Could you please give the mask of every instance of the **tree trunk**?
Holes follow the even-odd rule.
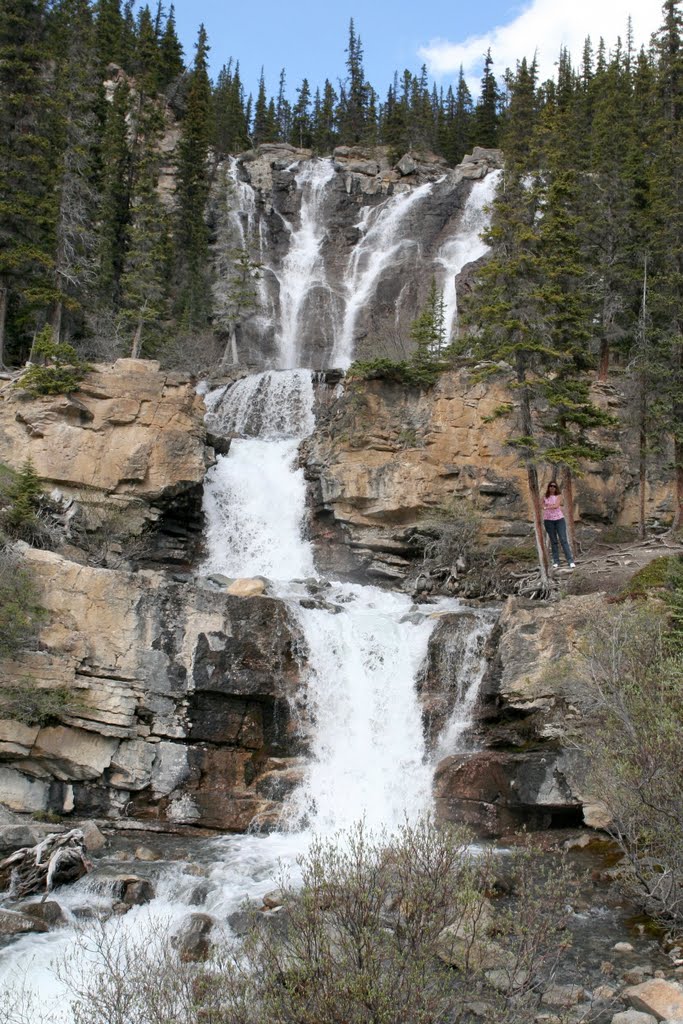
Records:
[[[527,476],[532,508],[534,531],[542,583],[547,585],[549,568],[545,540],[540,492],[536,467],[528,454],[526,460]],[[517,380],[520,387],[520,408],[522,432],[525,437],[533,438],[533,426],[529,388],[526,381],[526,367],[523,355],[519,352],[517,356],[516,371]]]
[[[676,440],[674,447],[675,471],[676,487],[674,501],[675,499],[674,518],[672,528],[674,531],[679,529],[683,523],[683,442]]]
[[[143,321],[141,316],[138,321],[133,341],[130,359],[136,359],[140,358],[142,339],[142,335]]]
[[[547,551],[545,543],[545,531],[543,523],[542,509],[537,470],[535,466],[527,461],[527,476],[532,505],[534,533],[542,581],[547,584],[549,568]]]
[[[4,369],[4,348],[5,330],[8,299],[8,289],[4,286],[0,286],[0,369]]]
[[[63,313],[63,304],[61,300],[58,300],[55,304],[51,319],[51,323],[53,334],[53,339],[56,344],[59,344],[61,336],[62,321]]]
[[[608,376],[610,361],[610,350],[609,341],[603,336],[601,340],[600,349],[598,373],[598,380],[602,382],[606,381]]]
[[[563,487],[565,498],[564,507],[569,543],[574,558],[575,560],[578,553],[577,546],[574,513],[573,475],[571,469],[567,467],[564,472],[563,479]]]

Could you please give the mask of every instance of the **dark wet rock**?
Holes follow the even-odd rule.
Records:
[[[182,921],[177,933],[172,937],[172,942],[177,950],[181,960],[185,962],[199,962],[205,960],[209,953],[211,944],[210,937],[215,924],[214,918],[204,913],[192,913]]]

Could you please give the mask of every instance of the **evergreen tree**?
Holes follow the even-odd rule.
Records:
[[[239,64],[233,65],[231,60],[219,72],[213,96],[213,120],[215,129],[214,144],[221,155],[238,152],[247,148],[249,144],[247,114],[245,109],[244,94],[239,72]]]
[[[190,330],[203,325],[208,317],[210,302],[208,254],[208,231],[205,214],[209,193],[208,151],[212,134],[211,88],[207,70],[208,48],[206,32],[202,24],[199,31],[194,60],[187,93],[187,109],[181,128],[181,135],[178,147],[176,223],[174,236],[175,258],[175,280],[177,292],[177,306],[183,325]]]
[[[498,131],[500,95],[495,76],[492,71],[493,59],[489,48],[485,57],[480,96],[476,104],[473,125],[473,141],[478,145],[486,147],[496,147],[498,143]]]
[[[366,82],[363,64],[363,51],[361,39],[355,34],[354,19],[350,19],[346,64],[347,76],[340,98],[339,115],[338,113],[340,141],[344,144],[354,145],[365,139],[368,122],[368,107],[369,87]]]
[[[260,76],[256,102],[254,109],[254,120],[252,132],[253,145],[257,146],[266,141],[274,141],[275,134],[274,113],[274,107],[270,107],[266,92],[264,72],[262,67]]]
[[[316,90],[316,98],[314,106],[312,130],[312,141],[313,147],[317,153],[330,153],[339,140],[336,128],[336,113],[338,97],[330,81],[326,79],[322,96]]]
[[[290,104],[286,97],[286,75],[285,70],[283,67],[280,74],[278,95],[275,113],[276,137],[281,141],[287,141],[292,133],[292,109]]]
[[[159,42],[158,65],[158,83],[160,88],[164,89],[183,73],[184,69],[183,49],[176,32],[174,4],[171,4],[167,20]]]
[[[147,94],[155,92],[159,84],[159,46],[153,18],[149,6],[146,4],[138,10],[135,40],[135,52],[131,70],[136,78],[136,84]]]
[[[293,109],[290,135],[289,140],[293,145],[303,148],[309,148],[312,144],[312,129],[310,113],[310,106],[311,100],[309,82],[305,77],[301,86],[297,91],[297,101]]]
[[[164,124],[162,111],[157,101],[151,100],[143,106],[137,131],[138,142],[134,172],[134,186],[131,198],[131,214],[127,249],[121,280],[121,307],[119,317],[121,323],[132,330],[131,358],[140,358],[143,342],[143,333],[161,322],[166,311],[166,279],[168,240],[167,216],[158,194],[160,159],[159,141]]]
[[[124,44],[124,18],[121,11],[120,0],[96,0],[95,8],[96,24],[96,48],[101,74],[109,63],[123,64],[129,55]],[[129,14],[133,11],[130,5]]]
[[[56,296],[52,313],[52,322],[55,341],[60,342],[65,308],[73,314],[84,310],[89,304],[88,290],[96,280],[95,264],[97,248],[95,228],[97,199],[94,184],[97,155],[98,70],[93,19],[87,0],[59,0],[53,9],[53,45],[62,57],[56,65],[55,95],[56,99],[55,123],[60,154],[57,186],[58,202],[54,262]]]
[[[17,316],[17,326],[32,329],[54,301],[54,241],[57,213],[55,189],[54,106],[51,83],[44,67],[48,57],[45,29],[45,8],[42,0],[6,0],[0,7],[0,366],[3,362],[6,323],[9,309]]]
[[[111,103],[107,105],[106,118],[101,150],[101,158],[103,169],[100,191],[99,212],[99,282],[98,289],[105,313],[114,313],[118,308],[120,296],[120,282],[125,256],[130,215],[130,206],[132,182],[132,157],[128,139],[128,119],[130,112],[130,91],[126,82],[122,80],[115,88]]]

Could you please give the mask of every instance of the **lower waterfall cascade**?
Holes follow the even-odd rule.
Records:
[[[223,919],[247,898],[257,898],[275,886],[279,865],[286,864],[296,876],[296,858],[308,849],[313,834],[330,835],[362,819],[374,830],[391,830],[430,811],[433,760],[426,748],[416,683],[432,633],[444,614],[467,610],[458,599],[446,598],[423,607],[414,607],[409,595],[358,584],[318,581],[325,586],[323,607],[302,607],[306,577],[316,576],[312,549],[304,534],[306,484],[296,458],[300,440],[313,429],[313,375],[307,369],[252,375],[204,397],[212,430],[233,435],[228,455],[218,457],[205,485],[206,559],[202,574],[257,575],[268,577],[270,594],[285,602],[302,630],[306,646],[306,696],[312,723],[311,756],[302,782],[284,805],[279,829],[268,834],[249,834],[205,841],[205,855],[210,869],[207,890],[200,909]],[[53,1010],[65,993],[51,964],[69,951],[73,931],[69,927],[44,934],[26,936],[0,954],[0,982],[20,984],[35,1002],[36,1010],[50,1011],[47,1023],[71,1024],[70,1012]],[[112,920],[111,926],[137,942],[161,919],[171,932],[188,912],[198,879],[179,865],[163,873],[153,902]],[[465,659],[469,676],[458,684],[469,706],[483,673],[481,642],[493,626],[490,612],[476,613],[470,655]],[[83,904],[85,892],[91,905],[105,902],[100,882],[89,876],[55,894],[66,913]],[[463,724],[451,728],[462,733]]]

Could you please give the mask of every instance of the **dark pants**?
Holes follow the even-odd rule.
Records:
[[[550,539],[552,551],[552,562],[559,565],[559,551],[558,540],[561,545],[568,564],[574,561],[572,555],[567,539],[566,524],[565,518],[558,520],[544,520],[544,525]]]

